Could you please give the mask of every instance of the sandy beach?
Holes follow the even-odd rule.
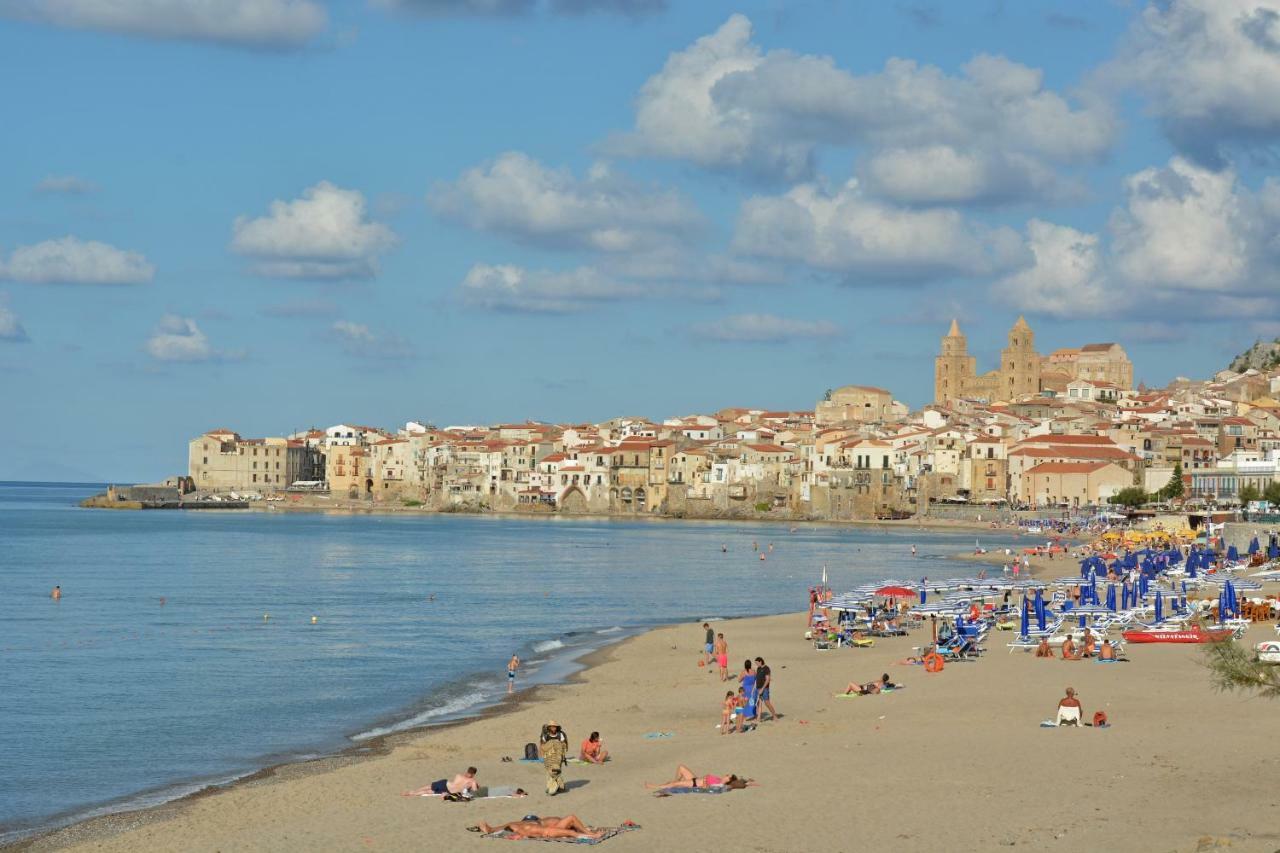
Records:
[[[630,820],[644,827],[603,842],[612,850],[696,849],[761,851],[894,849],[924,851],[959,845],[967,849],[1196,851],[1217,848],[1273,851],[1280,847],[1272,782],[1280,762],[1264,744],[1277,710],[1267,702],[1213,692],[1194,646],[1130,646],[1131,663],[1107,666],[1005,653],[1006,634],[993,632],[983,661],[948,665],[939,675],[899,663],[925,635],[878,641],[874,648],[815,651],[802,637],[803,614],[716,622],[727,638],[733,663],[761,654],[774,669],[774,702],[783,717],[749,733],[721,736],[716,728],[725,685],[696,663],[703,633],[697,624],[660,628],[601,651],[575,683],[534,689],[503,710],[466,723],[403,735],[375,757],[282,768],[253,781],[146,812],[91,820],[27,843],[26,848],[106,851],[489,850],[496,842],[464,831],[468,824],[512,820],[527,814],[575,814],[591,825],[612,826]],[[604,766],[568,766],[566,795],[546,797],[542,765],[512,762],[549,717],[564,724],[574,748],[593,728],[616,758]],[[473,763],[483,784],[523,786],[531,796],[456,804],[400,794],[461,770]],[[642,783],[668,780],[681,762],[700,774],[733,772],[759,780],[759,786],[720,795],[655,798]],[[1043,730],[1067,684],[1079,690],[1087,717],[1103,709],[1115,725],[1105,730]],[[834,698],[850,680],[872,681],[884,671],[907,688],[888,695]],[[1271,625],[1253,627],[1248,643],[1272,636]]]

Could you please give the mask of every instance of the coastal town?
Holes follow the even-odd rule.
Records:
[[[277,437],[245,438],[232,428],[215,428],[190,440],[188,473],[158,486],[113,490],[114,502],[164,500],[173,505],[245,504],[420,509],[430,511],[553,513],[711,518],[781,518],[825,520],[885,520],[1015,509],[1055,510],[1105,507],[1127,490],[1178,502],[1181,508],[1226,509],[1260,498],[1280,480],[1280,368],[1222,370],[1205,379],[1177,378],[1161,389],[1134,385],[1134,367],[1121,344],[1104,342],[1039,354],[1031,327],[1021,316],[1010,330],[997,368],[980,374],[959,324],[953,320],[935,359],[934,402],[912,412],[886,388],[853,384],[822,392],[812,410],[788,411],[741,407],[663,419],[621,416],[599,423],[513,423],[440,427],[412,420],[395,430],[348,422]]]

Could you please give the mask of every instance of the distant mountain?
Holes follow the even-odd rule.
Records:
[[[1262,371],[1267,371],[1280,367],[1280,337],[1270,342],[1259,341],[1247,350],[1234,358],[1228,368],[1235,372],[1242,372],[1250,368]]]

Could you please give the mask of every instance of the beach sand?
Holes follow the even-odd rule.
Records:
[[[697,663],[703,633],[697,624],[659,628],[602,651],[576,683],[532,690],[503,713],[398,737],[384,756],[283,769],[264,778],[146,812],[88,821],[36,840],[29,848],[111,851],[496,850],[496,842],[464,831],[469,823],[514,820],[525,814],[575,814],[591,825],[641,824],[643,829],[605,841],[608,850],[786,851],[925,850],[1197,851],[1215,849],[1274,851],[1280,848],[1277,778],[1280,759],[1267,743],[1280,707],[1266,701],[1213,692],[1196,646],[1130,646],[1132,662],[1113,665],[1040,659],[1006,651],[1007,633],[992,632],[987,658],[928,675],[918,666],[897,665],[926,635],[877,642],[875,648],[817,651],[802,639],[803,613],[715,623],[726,634],[735,671],[746,657],[764,656],[774,670],[774,704],[785,716],[750,733],[721,736],[715,728],[726,686]],[[565,725],[573,748],[593,729],[600,730],[615,760],[603,766],[568,766],[566,795],[546,797],[542,765],[512,762],[549,717]],[[533,793],[526,799],[451,804],[435,799],[402,797],[401,793],[466,768],[476,764],[482,785],[520,785]],[[721,795],[655,798],[642,783],[669,779],[680,762],[700,774],[734,772],[759,780],[760,786]],[[1041,729],[1068,684],[1078,689],[1088,719],[1101,708],[1113,722],[1111,729]],[[870,681],[884,672],[908,689],[877,697],[833,698],[850,680]],[[1271,625],[1254,627],[1248,643],[1273,636]],[[654,731],[673,732],[669,738],[645,739]]]

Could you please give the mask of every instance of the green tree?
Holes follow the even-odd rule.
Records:
[[[1258,501],[1262,499],[1262,494],[1260,489],[1252,483],[1248,483],[1239,489],[1238,496],[1239,502],[1243,505],[1254,501]]]
[[[1125,488],[1121,490],[1115,495],[1110,498],[1109,503],[1120,505],[1131,507],[1138,507],[1144,504],[1148,501],[1148,494],[1141,488],[1135,486]]]
[[[1273,507],[1280,506],[1280,481],[1271,481],[1263,491],[1263,498],[1272,504]]]
[[[1215,689],[1226,692],[1242,691],[1255,693],[1262,698],[1273,699],[1280,698],[1280,668],[1261,663],[1242,646],[1232,641],[1207,643],[1204,651],[1206,667],[1210,670],[1212,682]]]
[[[1184,488],[1182,467],[1180,463],[1176,461],[1169,481],[1161,491],[1161,495],[1165,500],[1178,498],[1182,497],[1184,493]]]

